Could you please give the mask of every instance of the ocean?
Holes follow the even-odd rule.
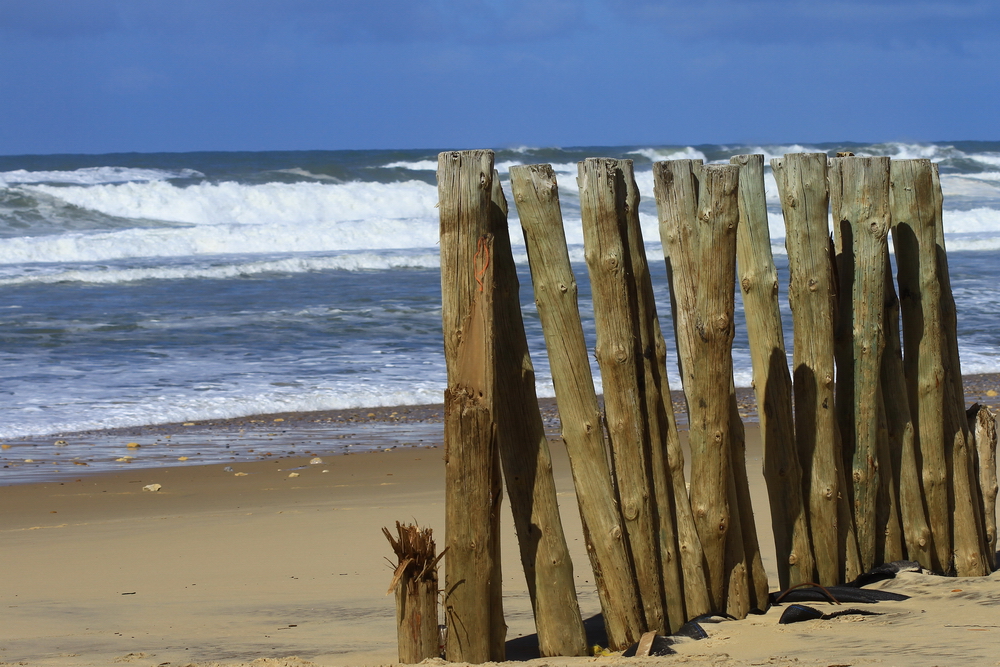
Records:
[[[0,156],[0,442],[45,441],[66,433],[285,412],[441,403],[446,377],[442,350],[435,150],[271,152]],[[671,335],[669,302],[652,193],[652,161],[692,157],[720,163],[739,153],[764,153],[767,159],[790,152],[850,150],[858,154],[929,158],[939,164],[945,199],[944,224],[956,302],[963,374],[1000,373],[1000,261],[1000,141],[866,144],[646,146],[499,149],[495,160],[509,201],[509,166],[545,162],[556,168],[568,242],[581,290],[581,309],[592,346],[593,329],[576,182],[576,163],[587,156],[633,158],[642,199],[640,213],[664,334]],[[511,205],[510,231],[521,276],[521,297],[540,396],[553,395],[516,209]],[[766,176],[772,242],[784,293],[787,286],[783,223],[769,167]],[[736,384],[749,387],[751,375],[745,328],[740,320],[734,351]],[[681,388],[673,357],[668,366],[671,388]],[[786,344],[791,348],[790,315],[786,309]],[[21,456],[14,450],[0,452],[0,459]]]

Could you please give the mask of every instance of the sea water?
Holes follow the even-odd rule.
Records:
[[[281,412],[441,402],[446,379],[442,348],[435,150],[0,156],[0,439]],[[671,336],[670,310],[652,192],[652,161],[692,157],[720,163],[739,153],[764,153],[767,159],[789,152],[853,150],[856,154],[930,158],[939,164],[945,199],[944,221],[952,281],[960,317],[959,341],[964,373],[1000,372],[1000,262],[1000,141],[914,144],[726,145],[656,147],[522,148],[497,150],[496,163],[507,198],[511,165],[551,162],[557,174],[568,243],[580,287],[580,306],[591,347],[594,336],[576,181],[576,162],[590,156],[633,158],[642,199],[640,214],[664,334]],[[553,391],[515,206],[511,205],[510,232],[520,273],[523,310],[540,396],[552,396]],[[784,230],[773,175],[765,173],[773,250],[781,275],[782,300],[787,287]],[[740,312],[734,354],[736,384],[748,387],[751,375],[743,316]],[[680,388],[673,355],[668,366],[671,387]],[[790,315],[785,306],[786,342],[791,348]]]

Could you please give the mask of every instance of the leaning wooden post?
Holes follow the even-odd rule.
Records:
[[[967,412],[969,430],[973,434],[976,456],[976,474],[981,492],[982,512],[984,520],[987,553],[993,557],[986,562],[991,571],[1000,565],[996,562],[997,542],[997,528],[996,503],[998,492],[996,451],[997,447],[997,439],[996,418],[987,407],[975,403]]]
[[[850,511],[842,494],[845,485],[835,409],[834,384],[834,301],[836,290],[833,279],[828,237],[827,155],[821,154],[790,154],[770,161],[778,185],[785,225],[790,278],[788,296],[794,323],[793,368],[796,438],[809,512],[810,530],[816,564],[818,584],[835,586],[847,578],[847,570],[859,569]],[[851,560],[855,568],[846,567]]]
[[[438,164],[439,211],[441,228],[442,313],[448,383],[445,393],[446,533],[447,550],[444,606],[447,625],[446,656],[448,660],[478,663],[504,660],[506,627],[503,619],[500,570],[499,513],[502,491],[495,418],[496,315],[494,301],[493,263],[487,260],[494,246],[490,231],[493,170],[493,151],[441,152]]]
[[[903,362],[899,320],[899,303],[893,283],[888,255],[885,259],[885,312],[884,316],[886,345],[883,354],[881,375],[882,391],[887,423],[889,446],[893,461],[894,475],[898,483],[899,510],[907,559],[919,562],[926,569],[931,569],[933,548],[931,530],[928,523],[920,481],[915,430],[911,414]]]
[[[520,550],[521,560],[534,613],[541,656],[577,656],[586,654],[587,645],[576,593],[572,564],[561,523],[550,454],[536,395],[535,378],[522,319],[518,280],[510,244],[507,217],[507,205],[498,176],[495,172],[492,184],[492,232],[495,244],[488,260],[493,264],[496,283],[497,333],[495,416],[501,460]]]
[[[937,164],[932,164],[931,169],[934,194],[935,242],[941,291],[941,311],[946,383],[945,400],[945,424],[946,448],[950,446],[952,486],[953,540],[956,573],[960,576],[985,576],[991,572],[995,554],[987,552],[986,530],[981,510],[981,495],[974,464],[975,456],[965,413],[965,403],[957,336],[957,313],[951,287],[945,244],[943,224],[943,198]]]
[[[663,631],[667,621],[663,600],[663,588],[653,487],[650,479],[647,458],[649,444],[644,411],[645,401],[639,390],[640,374],[636,302],[625,241],[626,185],[618,160],[589,158],[577,165],[586,259],[592,287],[597,339],[595,353],[601,369],[607,424],[622,511],[633,559],[647,629]]]
[[[603,422],[596,395],[577,300],[577,286],[567,249],[555,175],[550,165],[513,166],[510,171],[512,192],[526,243],[536,304],[542,324],[559,411],[563,438],[570,460],[580,512],[610,647],[619,651],[638,641],[645,629],[638,593],[613,486],[604,439]]]
[[[753,382],[759,415],[765,475],[768,490],[781,589],[815,580],[815,563],[809,536],[806,505],[803,499],[802,471],[797,455],[793,425],[792,384],[787,364],[778,297],[778,278],[772,255],[764,190],[763,155],[741,155],[731,158],[731,163],[740,165],[740,221],[737,233],[737,254],[739,287],[743,298],[753,370]]]
[[[891,164],[892,233],[897,267],[905,355],[903,361],[911,410],[914,417],[917,447],[922,465],[922,483],[935,554],[930,568],[945,573],[952,567],[952,522],[949,509],[949,482],[944,429],[945,379],[940,303],[941,288],[938,276],[935,229],[936,221],[936,204],[931,164],[928,159],[915,160],[894,160]]]
[[[674,632],[699,612],[690,615],[686,610],[682,570],[678,544],[678,521],[684,518],[675,516],[675,488],[669,475],[669,451],[679,450],[679,440],[666,372],[666,345],[660,328],[639,217],[639,194],[631,160],[619,160],[626,189],[625,241],[634,285],[641,366],[641,384],[649,437],[649,467],[659,525],[659,547],[667,617],[666,630]],[[682,491],[686,500],[686,488]]]
[[[850,480],[847,491],[854,510],[854,519],[863,572],[876,566],[877,547],[885,529],[877,524],[879,490],[892,469],[889,465],[879,467],[879,381],[884,343],[882,319],[885,272],[884,267],[890,223],[889,188],[889,157],[842,157],[831,160],[830,189],[837,189],[833,214],[835,235],[838,240],[837,268],[840,279],[839,306],[837,327],[838,353],[837,405],[845,466],[850,465]]]
[[[397,566],[388,592],[396,592],[398,653],[400,663],[415,664],[427,658],[438,658],[440,654],[438,618],[438,595],[437,556],[431,529],[412,525],[402,526],[397,520],[396,525],[397,539],[386,527],[382,529],[397,557]]]
[[[706,561],[710,599],[715,611],[724,611],[728,605],[750,609],[748,582],[744,582],[742,600],[728,599],[727,583],[731,574],[725,567],[739,564],[739,557],[727,552],[727,537],[739,509],[730,504],[730,491],[734,494],[729,390],[732,382],[732,356],[736,237],[739,214],[737,195],[739,168],[731,165],[713,165],[705,167],[688,159],[654,163],[654,188],[660,219],[660,230],[674,297],[673,309],[683,385],[689,412],[689,440],[692,456],[691,502]]]

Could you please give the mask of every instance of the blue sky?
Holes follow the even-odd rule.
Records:
[[[711,143],[1000,139],[1000,1],[836,0],[828,2],[772,0],[409,0],[0,0],[0,154],[141,151],[425,148]]]

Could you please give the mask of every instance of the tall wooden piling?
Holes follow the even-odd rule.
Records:
[[[921,488],[915,429],[911,413],[903,364],[899,319],[899,302],[893,283],[888,255],[885,259],[885,294],[884,327],[886,344],[883,353],[881,375],[882,396],[886,419],[888,445],[892,459],[893,475],[898,484],[899,513],[907,559],[917,561],[925,568],[932,569],[933,545]]]
[[[494,173],[491,193],[491,231],[495,240],[488,260],[492,263],[496,284],[497,334],[495,416],[502,467],[518,540],[520,555],[534,614],[541,656],[585,655],[587,645],[576,593],[573,568],[561,523],[550,454],[536,395],[535,378],[522,319],[518,279],[510,245],[507,218],[507,204],[498,175]]]
[[[577,300],[577,286],[568,255],[555,175],[550,165],[513,166],[510,170],[512,193],[526,242],[536,303],[544,334],[558,405],[563,438],[569,457],[588,550],[611,649],[620,650],[639,640],[645,629],[638,593],[613,486],[604,439],[603,419],[597,401]]]
[[[438,587],[437,564],[440,557],[436,554],[436,549],[431,529],[410,525],[404,526],[396,521],[396,538],[386,527],[382,529],[397,557],[397,566],[388,592],[395,592],[397,613],[396,614],[399,663],[414,664],[429,658],[438,658],[440,654],[438,615]]]
[[[729,161],[740,166],[739,204],[740,220],[737,235],[738,283],[744,304],[753,372],[753,384],[758,408],[764,465],[764,474],[768,489],[780,584],[781,589],[814,580],[815,563],[809,536],[806,505],[803,500],[802,470],[797,456],[793,426],[792,385],[787,363],[778,298],[778,278],[771,251],[764,187],[763,155],[739,155]]]
[[[739,221],[738,192],[739,167],[728,165],[704,166],[689,159],[654,163],[654,189],[659,213],[661,234],[674,301],[674,319],[683,386],[689,413],[689,440],[692,456],[692,480],[690,498],[707,566],[707,579],[711,602],[715,611],[749,609],[749,582],[744,578],[738,600],[729,596],[732,570],[747,563],[741,540],[726,542],[739,517],[733,473],[730,390],[732,383],[732,356],[736,239],[736,231]]]
[[[827,217],[829,194],[827,182],[827,158],[825,154],[789,154],[771,161],[780,196],[785,224],[790,279],[788,296],[794,319],[793,380],[795,403],[795,432],[810,518],[810,531],[816,563],[818,584],[835,585],[848,578],[848,562],[853,560],[856,570],[858,558],[850,512],[843,494],[845,484],[835,409],[834,364],[834,303],[836,288],[833,278],[829,247]]]
[[[837,241],[837,270],[840,278],[837,330],[837,406],[845,466],[849,471],[848,496],[854,511],[854,520],[863,572],[875,567],[879,543],[885,533],[877,519],[880,488],[891,481],[884,478],[892,472],[887,460],[884,466],[879,466],[879,383],[884,342],[882,320],[884,307],[882,299],[872,296],[884,294],[885,260],[890,222],[889,187],[889,157],[842,157],[831,160],[830,177],[833,205],[834,234]]]
[[[494,242],[490,232],[493,170],[493,151],[441,152],[438,165],[439,211],[441,227],[442,313],[448,384],[445,394],[446,530],[447,556],[444,602],[447,627],[446,659],[476,663],[504,660],[506,627],[503,621],[499,537],[499,517],[502,490],[495,418],[496,327],[494,265],[488,261]]]

